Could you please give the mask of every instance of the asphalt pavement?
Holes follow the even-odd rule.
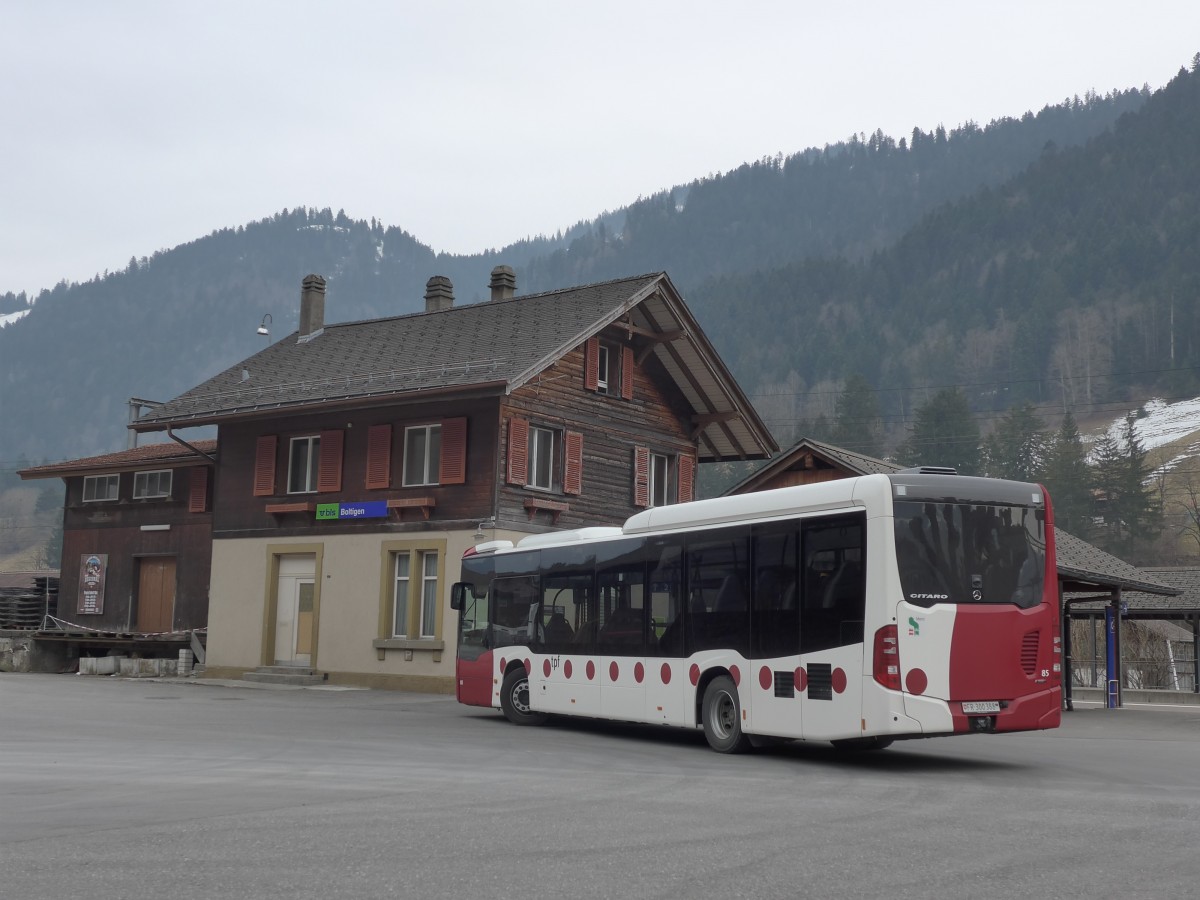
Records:
[[[0,898],[219,896],[261,898],[409,897],[630,898],[1191,897],[1200,876],[1200,708],[1077,708],[1057,731],[1014,735],[977,735],[899,743],[881,753],[841,754],[826,745],[793,744],[737,758],[711,752],[698,732],[561,720],[543,727],[516,728],[491,711],[458,706],[451,697],[323,687],[303,690],[254,689],[240,683],[0,674]]]

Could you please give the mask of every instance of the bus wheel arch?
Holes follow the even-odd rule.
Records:
[[[700,716],[706,739],[712,749],[722,753],[742,753],[751,748],[750,738],[741,729],[741,705],[737,687],[730,675],[722,673],[707,680],[702,695]]]
[[[517,663],[509,667],[504,676],[500,694],[501,709],[504,715],[511,723],[519,725],[542,725],[548,718],[547,713],[533,711],[530,705],[530,695],[529,676],[523,665]]]

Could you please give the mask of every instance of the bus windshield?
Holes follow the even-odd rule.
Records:
[[[1043,510],[1013,505],[981,505],[965,503],[896,500],[894,507],[897,564],[906,601],[925,608],[939,603],[1012,604],[1028,610],[1042,601],[1047,537]]]

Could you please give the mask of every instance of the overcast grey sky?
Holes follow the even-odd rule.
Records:
[[[880,128],[893,135],[1022,113],[1084,92],[1162,85],[1200,50],[1200,0],[1125,2],[756,2],[500,2],[401,3],[220,0],[198,2],[6,0],[0,6],[0,110],[0,290],[36,292],[63,279],[81,280],[144,255],[299,205],[326,207],[403,228],[438,251],[473,252],[570,225],[649,193],[779,152],[791,153]]]

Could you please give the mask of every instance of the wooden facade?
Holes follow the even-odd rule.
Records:
[[[66,486],[63,525],[63,546],[57,618],[67,627],[110,633],[155,634],[185,632],[206,627],[212,538],[212,469],[210,460],[172,443],[24,470],[23,478],[62,477]],[[135,485],[148,475],[157,479],[153,493],[158,493],[161,473],[171,473],[167,496],[135,496]],[[94,570],[99,565],[103,578],[101,592],[83,584],[89,559]],[[98,478],[105,483],[106,499],[93,497]],[[203,449],[215,449],[215,442],[209,441]]]

